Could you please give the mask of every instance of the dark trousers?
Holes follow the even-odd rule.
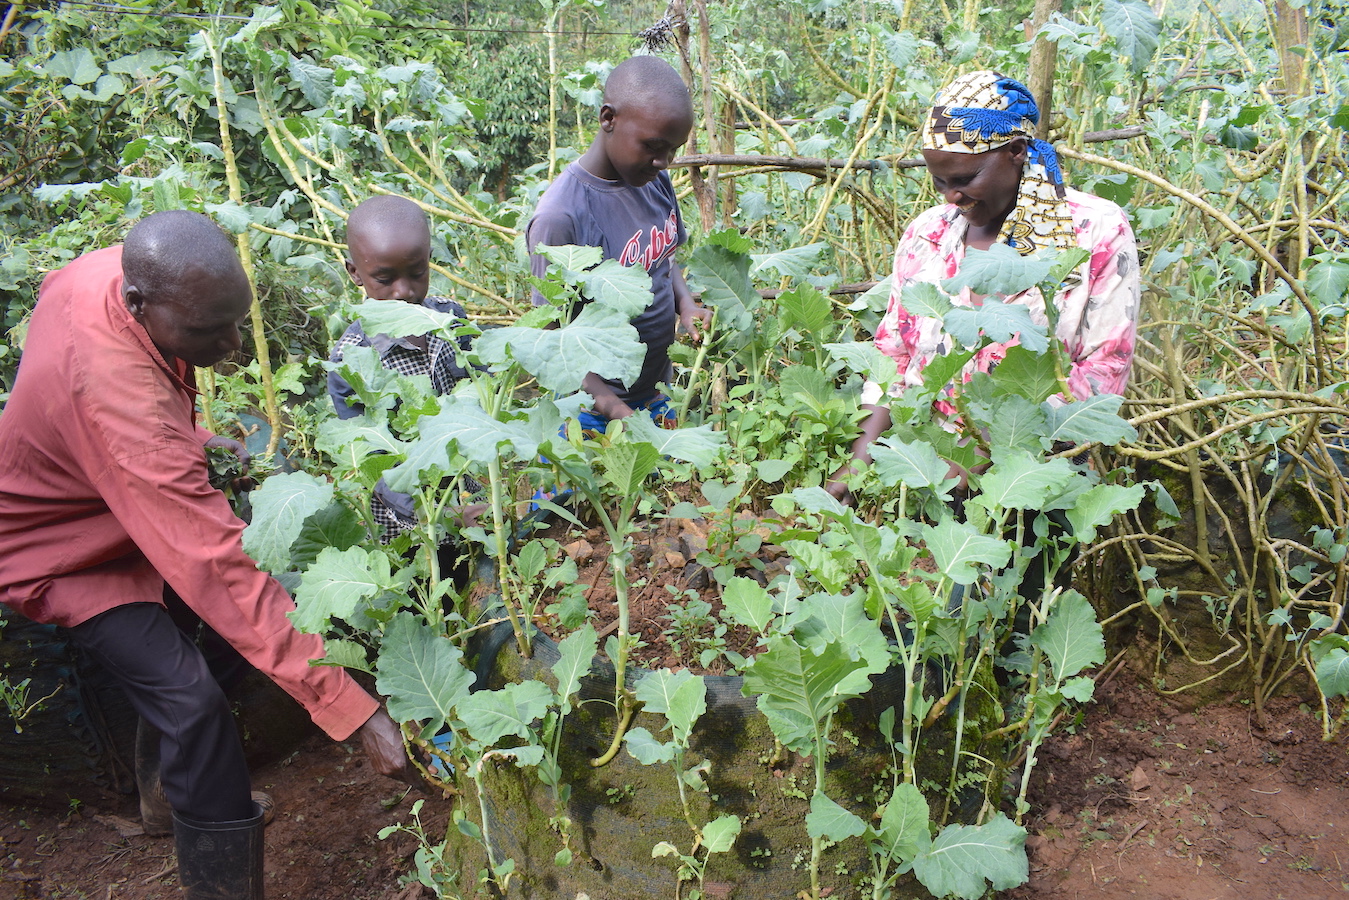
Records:
[[[249,776],[239,735],[222,685],[237,681],[247,670],[247,663],[222,639],[198,620],[177,597],[166,590],[166,601],[172,611],[153,603],[132,603],[109,610],[68,630],[74,642],[118,680],[143,721],[160,732],[160,775],[167,798],[175,812],[202,822],[222,822],[246,819],[254,815]],[[201,648],[194,639],[197,628],[204,629]]]

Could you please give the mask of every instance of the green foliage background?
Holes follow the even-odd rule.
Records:
[[[273,425],[301,450],[308,442],[304,401],[318,381],[311,364],[341,323],[343,212],[374,191],[404,192],[425,205],[434,223],[435,292],[458,296],[481,323],[509,323],[529,305],[520,230],[549,176],[548,146],[557,146],[555,167],[583,150],[592,132],[596,84],[607,67],[639,48],[638,33],[666,15],[663,4],[536,0],[448,3],[222,4],[209,16],[185,0],[110,8],[69,5],[21,10],[0,42],[0,198],[1,392],[11,383],[41,276],[86,250],[115,242],[131,221],[159,208],[200,208],[247,241],[254,259],[268,358],[218,372],[206,409],[225,419],[279,391],[295,409]],[[1215,671],[1242,673],[1258,705],[1296,673],[1333,677],[1339,656],[1322,641],[1343,631],[1349,503],[1339,471],[1349,285],[1346,160],[1349,97],[1344,0],[1248,3],[1068,0],[1039,32],[1055,45],[1051,129],[1074,185],[1121,202],[1135,223],[1145,270],[1146,303],[1134,384],[1125,406],[1140,436],[1099,459],[1102,466],[1127,465],[1185,495],[1193,528],[1180,540],[1161,508],[1127,519],[1095,557],[1101,587],[1124,586],[1138,601],[1113,615],[1154,614],[1159,656],[1192,668],[1160,685],[1174,691]],[[900,229],[934,197],[916,157],[915,128],[935,89],[957,72],[987,66],[1021,77],[1032,68],[1028,0],[988,10],[975,2],[759,0],[689,6],[688,36],[660,51],[688,68],[700,120],[686,153],[715,153],[718,164],[677,173],[695,251],[718,229],[733,228],[757,253],[749,277],[756,291],[835,290],[829,326],[841,339],[868,338],[886,293],[842,289],[884,281]],[[840,368],[835,382],[782,392],[773,355],[738,351],[711,363],[701,390],[712,405],[739,389],[781,404],[787,421],[814,429],[811,446],[784,449],[807,481],[830,463],[829,436],[844,424],[818,400],[857,387]],[[1307,515],[1279,532],[1267,512],[1280,492],[1294,491]],[[1176,619],[1202,607],[1211,641]],[[1231,553],[1218,536],[1241,533],[1242,549]],[[1180,567],[1203,577],[1167,580]]]

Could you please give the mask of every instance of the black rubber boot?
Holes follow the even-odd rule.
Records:
[[[173,813],[173,823],[177,850],[179,878],[186,900],[263,900],[263,816],[261,808],[254,804],[256,814],[250,819],[228,822],[201,822]]]

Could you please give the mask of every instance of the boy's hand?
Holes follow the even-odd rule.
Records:
[[[705,333],[711,322],[712,312],[706,308],[695,303],[689,303],[683,307],[679,315],[680,330],[689,335],[692,341],[696,343],[701,342]]]

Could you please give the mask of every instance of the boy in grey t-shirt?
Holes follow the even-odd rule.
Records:
[[[593,412],[582,414],[582,426],[603,431],[609,419],[624,418],[639,409],[647,409],[659,423],[665,416],[665,400],[656,387],[673,376],[668,351],[678,325],[697,339],[711,314],[696,303],[673,256],[686,237],[673,186],[665,170],[688,137],[694,120],[689,93],[678,73],[665,61],[653,56],[636,56],[618,64],[607,79],[599,115],[599,130],[588,150],[557,177],[543,195],[525,233],[534,276],[543,277],[548,260],[532,251],[539,245],[555,246],[568,244],[601,247],[605,256],[626,265],[642,265],[652,277],[652,302],[632,322],[647,350],[640,376],[629,386],[587,372],[582,387],[594,397]],[[536,292],[535,303],[544,302]]]

